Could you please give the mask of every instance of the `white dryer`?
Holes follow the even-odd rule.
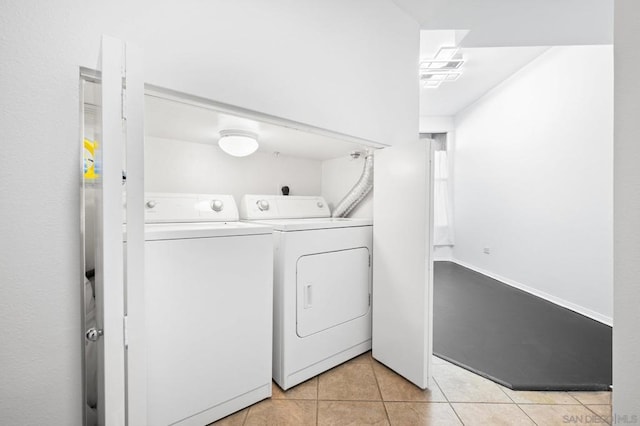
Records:
[[[246,195],[241,199],[240,214],[242,219],[271,226],[274,230],[274,264],[273,379],[285,390],[371,349],[371,279],[372,219],[332,219],[326,202],[322,197]]]
[[[272,312],[272,231],[269,227],[238,222],[238,210],[231,195],[146,193],[145,198],[145,277],[146,337],[148,365],[148,425],[198,425],[207,424],[263,399],[271,396]]]

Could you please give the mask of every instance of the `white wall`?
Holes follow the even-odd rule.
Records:
[[[453,116],[438,116],[420,115],[419,120],[419,129],[420,133],[444,133],[451,132],[455,130],[455,120]],[[423,95],[428,97],[428,94]]]
[[[3,148],[0,152],[0,188],[4,208],[0,210],[0,343],[0,424],[78,425],[81,418],[80,242],[79,193],[81,174],[79,130],[79,66],[96,67],[101,33],[136,42],[145,50],[145,80],[154,84],[375,141],[392,144],[415,139],[418,127],[418,84],[416,78],[419,32],[417,24],[388,0],[317,1],[259,0],[114,1],[104,2],[69,0],[50,2],[7,0],[0,2],[0,121]]]
[[[327,201],[332,211],[343,198],[353,187],[357,182],[362,174],[364,166],[364,156],[354,160],[350,155],[334,159],[328,160],[322,162],[322,195]],[[369,218],[373,218],[373,191],[371,191],[363,200],[348,216],[350,217]]]
[[[640,387],[637,382],[640,377],[640,308],[640,188],[640,90],[637,79],[640,74],[640,3],[636,0],[615,0],[615,127],[614,170],[615,202],[614,289],[613,372],[614,391],[613,396],[613,412],[619,416],[630,416],[626,419],[631,423],[631,416],[636,415],[636,422],[640,420]]]
[[[613,59],[611,46],[554,47],[456,116],[455,170],[455,220],[456,242],[454,254],[456,260],[610,324],[612,316],[613,154]],[[490,247],[491,255],[483,254],[483,247]]]
[[[213,193],[233,194],[238,204],[243,194],[281,194],[280,189],[283,185],[288,185],[291,191],[289,195],[321,195],[322,161],[283,156],[275,156],[271,153],[257,152],[247,157],[239,158],[230,156],[221,151],[215,144],[206,144],[152,137],[145,137],[145,191],[150,192]]]

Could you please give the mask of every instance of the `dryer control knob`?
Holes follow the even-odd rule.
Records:
[[[212,200],[210,204],[211,209],[214,211],[219,212],[223,210],[224,205],[222,201],[220,200]]]
[[[155,207],[157,203],[153,200],[149,200],[148,202],[147,200],[146,207],[150,209],[151,209]]]
[[[256,203],[260,211],[265,211],[269,210],[269,202],[266,200],[260,200]]]
[[[317,207],[319,208],[323,208],[324,206],[324,204],[320,201],[317,202]]]

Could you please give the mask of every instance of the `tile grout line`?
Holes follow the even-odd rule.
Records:
[[[585,405],[585,408],[590,411],[599,418],[603,420],[605,423],[606,424],[611,425],[613,421],[613,419],[611,415],[607,420],[606,416],[602,416],[594,411],[592,409]],[[605,405],[603,404],[592,404],[595,405]]]
[[[534,425],[538,425],[538,423],[523,409],[520,405],[520,404],[515,403],[515,404],[518,408],[522,412],[524,413],[526,417],[530,419]]]
[[[448,397],[433,375],[432,374],[432,379],[433,381],[441,392],[450,408],[454,413],[454,414],[458,419],[463,426],[466,424],[464,422],[453,406]]]
[[[572,395],[569,396],[573,397],[581,405],[589,411],[596,415],[599,418],[603,420],[608,424],[612,424],[612,419],[611,417],[611,422],[607,419],[602,416],[591,409],[585,404],[577,398]],[[611,406],[611,403],[607,404],[590,404],[593,405],[607,405]]]
[[[433,375],[432,374],[432,379],[438,389],[445,399],[446,402],[450,404],[450,402],[444,391],[437,381]]]
[[[389,425],[391,425],[391,421],[389,416],[384,397],[383,396],[380,386],[377,375],[376,370],[374,367],[374,360],[371,355],[369,359],[369,364],[372,370],[380,396],[381,400],[385,413]]]
[[[498,387],[502,393],[506,396],[507,396],[508,399],[512,401],[512,403],[517,404],[517,402],[501,387],[503,386],[498,386]]]
[[[571,395],[570,391],[566,391],[566,394],[571,398],[577,402],[578,404],[583,405],[584,405],[579,399],[572,395]]]
[[[511,405],[524,405],[539,406],[548,405],[564,407],[571,406],[577,406],[582,404],[554,404],[532,403],[520,403],[520,404],[512,402],[504,402],[482,401],[450,401],[450,403],[461,404],[487,405],[504,405],[502,406]],[[395,402],[420,402],[418,401],[414,401],[408,400],[410,401],[392,401]],[[440,403],[436,401],[424,401],[422,402],[438,403]]]
[[[245,415],[242,422],[242,426],[245,426],[249,415],[249,413],[254,404],[250,406],[249,406],[247,410],[246,411]]]
[[[316,424],[316,426],[320,425],[319,424],[319,400],[320,402],[319,395],[319,388],[320,376],[324,373],[321,373],[316,376]]]
[[[538,423],[516,402],[503,388],[503,386],[498,385],[498,388],[510,399],[525,416],[531,420],[534,425],[538,425]]]
[[[323,399],[319,402],[350,402],[363,403],[367,403],[386,402],[381,399]],[[425,401],[403,400],[389,400],[388,402],[407,402],[411,403],[411,402],[434,403],[438,402]]]

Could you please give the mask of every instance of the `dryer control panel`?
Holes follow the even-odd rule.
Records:
[[[288,196],[247,194],[242,197],[240,204],[240,218],[246,220],[285,219],[312,218],[325,218],[330,217],[330,210],[324,198],[320,196]]]

